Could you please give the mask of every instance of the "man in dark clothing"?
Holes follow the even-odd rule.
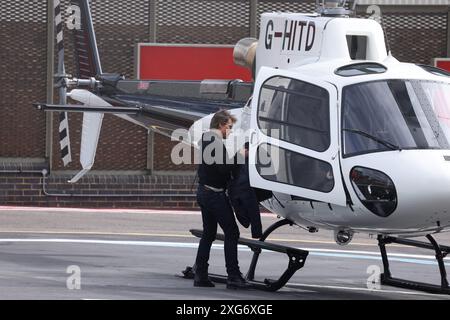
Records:
[[[202,135],[201,146],[201,162],[198,169],[199,183],[197,194],[197,201],[201,209],[203,224],[203,234],[200,240],[196,258],[195,269],[194,286],[205,287],[211,287],[215,285],[208,279],[208,262],[212,243],[215,239],[217,231],[217,223],[222,228],[225,236],[224,245],[226,268],[228,276],[227,283],[227,288],[246,288],[250,286],[240,272],[238,261],[238,247],[239,230],[228,197],[225,192],[233,171],[239,169],[233,157],[229,158],[226,149],[222,140],[227,138],[236,120],[227,110],[221,110],[214,115],[211,121],[210,130]]]

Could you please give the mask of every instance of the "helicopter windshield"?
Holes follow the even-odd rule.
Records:
[[[423,80],[384,80],[356,84],[345,87],[343,91],[343,104],[342,131],[344,151],[344,156],[350,156],[365,153],[406,149],[450,149],[450,84]]]

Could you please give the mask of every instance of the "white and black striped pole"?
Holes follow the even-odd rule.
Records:
[[[57,45],[58,55],[58,70],[57,81],[59,88],[59,103],[64,106],[67,102],[66,88],[66,79],[64,61],[63,25],[62,20],[60,0],[54,0],[55,25]],[[68,164],[72,161],[71,156],[69,133],[68,118],[67,112],[60,112],[59,134],[61,155],[64,166]]]

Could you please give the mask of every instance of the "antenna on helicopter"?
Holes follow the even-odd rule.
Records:
[[[347,0],[316,0],[316,12],[323,16],[343,17],[347,17],[354,14],[357,2],[357,0],[353,0],[351,7],[351,9],[347,9]],[[348,7],[350,7],[350,3],[349,5]]]

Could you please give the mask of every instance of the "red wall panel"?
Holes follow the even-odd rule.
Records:
[[[442,69],[446,70],[450,72],[450,58],[440,58],[442,59],[436,58],[435,61],[435,66]]]
[[[240,79],[246,81],[251,81],[251,75],[250,70],[240,66],[235,65],[233,61],[233,47],[229,46],[221,46],[213,45],[209,46],[197,45],[167,45],[145,44],[139,44],[138,51],[138,78],[144,80],[193,80],[216,79]]]

